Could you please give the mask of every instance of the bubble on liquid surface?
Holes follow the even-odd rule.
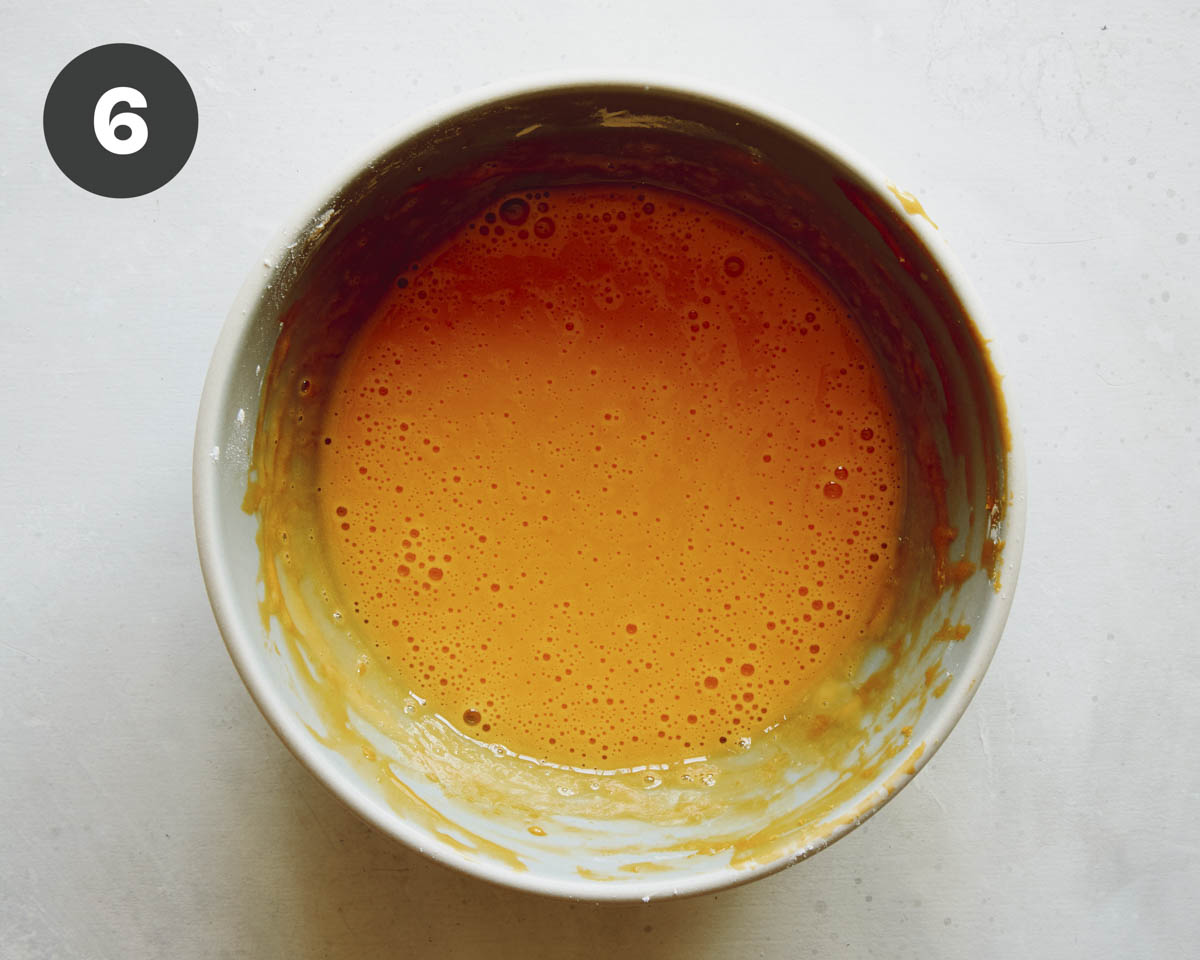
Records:
[[[499,217],[506,223],[513,226],[521,225],[527,220],[530,214],[530,207],[527,201],[517,196],[502,203],[499,209]]]

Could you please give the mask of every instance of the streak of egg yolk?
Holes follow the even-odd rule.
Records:
[[[901,455],[895,414],[880,374],[845,306],[803,260],[748,221],[688,197],[645,187],[589,186],[530,192],[488,208],[414,268],[402,264],[395,289],[357,335],[336,370],[319,449],[317,505],[335,584],[364,643],[437,711],[470,735],[532,757],[573,766],[620,768],[716,752],[802,711],[806,695],[823,675],[852,663],[892,568],[899,521]]]

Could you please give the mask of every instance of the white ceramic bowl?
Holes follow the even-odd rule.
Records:
[[[1024,469],[976,301],[963,274],[921,208],[836,140],[795,117],[688,83],[569,76],[492,88],[426,112],[364,152],[286,228],[243,286],[221,333],[204,388],[195,442],[194,511],[201,562],[216,621],[245,684],[270,724],[303,764],[367,822],[426,855],[479,877],[530,891],[589,900],[641,900],[709,891],[763,876],[825,847],[876,811],[926,763],[965,710],[997,647],[1015,586],[1024,522]],[[329,280],[328,264],[354,264],[351,244],[379,229],[406,229],[437,210],[398,217],[408,189],[502,155],[496,182],[477,187],[468,204],[537,169],[536,150],[523,145],[566,135],[584,137],[591,152],[610,155],[612,180],[646,174],[738,208],[780,234],[831,275],[872,333],[881,360],[933,427],[925,433],[945,475],[948,518],[956,530],[948,555],[983,562],[955,588],[930,593],[922,614],[897,628],[889,690],[870,718],[855,770],[820,776],[792,770],[766,791],[760,811],[685,825],[572,819],[568,843],[550,843],[492,809],[478,809],[398,759],[388,769],[422,804],[451,818],[437,822],[382,791],[375,777],[318,738],[306,689],[261,616],[256,518],[242,511],[261,389],[284,311]],[[925,542],[934,515],[916,502],[909,509],[912,577],[930,587],[938,560]],[[937,632],[946,621],[970,627],[966,639]],[[559,815],[547,805],[547,823]]]

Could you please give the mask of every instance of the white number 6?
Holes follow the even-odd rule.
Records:
[[[141,92],[134,88],[121,86],[112,88],[103,93],[96,104],[93,121],[95,135],[101,146],[111,153],[121,155],[134,154],[144,147],[148,139],[148,128],[142,116],[128,111],[111,116],[114,106],[124,103],[133,109],[147,108],[147,101]],[[128,138],[121,140],[114,133],[119,126],[126,126],[130,131]]]

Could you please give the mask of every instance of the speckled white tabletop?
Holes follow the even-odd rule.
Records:
[[[1200,760],[1200,645],[1196,640],[1200,457],[1200,112],[1197,98],[1200,10],[1167,0],[1072,5],[1015,0],[837,4],[673,2],[326,4],[256,0],[228,4],[76,2],[6,5],[0,13],[0,343],[0,603],[0,958],[525,957],[1170,957],[1192,955],[1200,938]],[[233,295],[273,234],[353,152],[417,110],[490,81],[564,66],[642,68],[692,75],[795,110],[839,136],[921,199],[969,271],[990,316],[1030,461],[1029,539],[1015,606],[996,659],[969,712],[928,769],[875,819],[825,853],[769,879],[718,896],[624,908],[566,904],[500,890],[437,867],[360,823],[293,759],[258,714],[229,661],[207,607],[190,524],[190,460],[195,411],[211,349]],[[144,44],[170,57],[191,81],[199,105],[200,135],[189,163],[167,187],[137,200],[104,200],[75,187],[52,163],[42,138],[42,104],[55,74],[82,50],[115,40]]]

